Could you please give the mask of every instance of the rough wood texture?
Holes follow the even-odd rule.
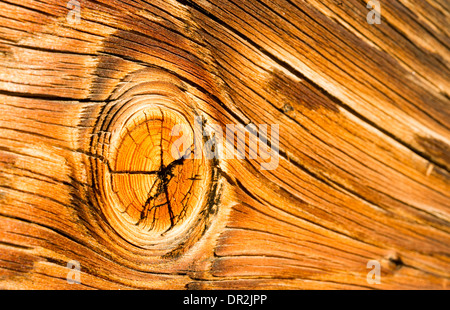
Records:
[[[70,25],[66,0],[0,0],[0,289],[86,288],[227,289],[342,289],[375,288],[390,289],[447,288],[450,272],[450,2],[443,0],[381,0],[382,23],[370,25],[366,22],[368,0],[150,0],[81,0],[81,22]],[[224,128],[228,124],[279,124],[279,166],[274,170],[262,170],[258,159],[230,159],[176,162],[174,158],[163,159],[162,139],[171,141],[167,130],[185,116],[187,131],[194,115],[201,115],[209,125]],[[381,284],[369,285],[366,280],[368,260],[381,261]],[[68,261],[79,260],[81,267],[81,285],[70,285],[66,280]],[[169,211],[170,198],[181,202]],[[149,218],[158,218],[154,227]]]

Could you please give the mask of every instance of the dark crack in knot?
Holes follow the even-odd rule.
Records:
[[[174,176],[174,168],[178,165],[182,165],[186,158],[182,157],[176,160],[175,160],[167,166],[161,165],[160,169],[157,172],[157,178],[153,184],[148,194],[148,197],[144,204],[140,219],[137,225],[144,221],[148,216],[148,212],[156,208],[167,207],[170,219],[170,226],[163,234],[171,230],[176,224],[176,223],[184,217],[178,216],[177,222],[175,220],[175,216],[171,205],[168,190],[170,182]],[[186,207],[181,210],[180,215],[185,213]],[[164,196],[165,202],[163,203],[158,203],[162,201],[161,196]],[[155,188],[156,188],[156,193],[153,193]],[[188,178],[191,180],[193,178]],[[152,224],[155,220],[154,218]]]

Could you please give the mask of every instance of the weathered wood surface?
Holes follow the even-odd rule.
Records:
[[[81,1],[81,21],[75,25],[67,22],[67,1],[47,0],[0,0],[0,288],[13,289],[84,288],[231,289],[342,289],[375,288],[390,289],[447,288],[450,277],[450,2],[443,0],[381,0],[381,24],[367,24],[367,0],[232,0]],[[182,230],[162,247],[136,246],[138,230],[127,233],[104,215],[109,191],[98,186],[114,171],[105,166],[111,127],[102,127],[122,101],[144,99],[150,93],[192,104],[212,124],[280,124],[280,161],[276,170],[261,170],[258,160],[221,160],[213,165],[220,173],[215,201],[209,201],[209,214],[192,212],[197,224],[187,238]],[[369,285],[366,280],[368,260],[381,261],[381,284]],[[70,285],[66,280],[68,260],[81,262],[81,285]],[[139,215],[129,215],[138,221]]]

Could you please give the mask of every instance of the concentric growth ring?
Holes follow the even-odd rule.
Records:
[[[172,250],[203,229],[207,221],[204,217],[211,201],[210,197],[217,189],[217,174],[211,162],[203,156],[194,160],[194,156],[185,157],[193,150],[194,140],[203,138],[194,136],[193,124],[195,111],[179,88],[176,81],[166,74],[155,70],[146,70],[129,77],[116,92],[112,101],[105,106],[98,121],[91,147],[97,158],[94,162],[95,186],[98,190],[97,200],[104,215],[112,228],[124,239],[140,247],[167,250]],[[183,136],[185,144],[178,143]],[[173,131],[176,125],[178,130]]]

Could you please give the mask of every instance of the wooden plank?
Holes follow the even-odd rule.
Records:
[[[449,21],[450,9],[446,1],[382,1],[382,24],[368,25],[366,1],[299,0],[285,1],[219,1],[213,0],[127,1],[82,1],[79,24],[67,23],[67,0],[0,1],[0,287],[6,289],[75,288],[67,282],[68,262],[75,259],[81,266],[81,283],[78,289],[158,288],[237,289],[414,289],[429,288],[446,289],[450,274],[450,188]],[[194,116],[202,116],[205,128],[220,127],[225,134],[227,124],[279,124],[279,161],[275,170],[261,170],[262,158],[250,159],[250,138],[246,142],[246,159],[202,160],[199,166],[191,159],[178,161],[167,154],[176,139],[169,136],[170,127],[185,118],[194,131]],[[381,285],[367,283],[367,261],[378,260],[381,265]],[[158,225],[137,225],[151,215]],[[228,145],[225,137],[216,137],[219,144]],[[275,147],[274,132],[267,135]]]

